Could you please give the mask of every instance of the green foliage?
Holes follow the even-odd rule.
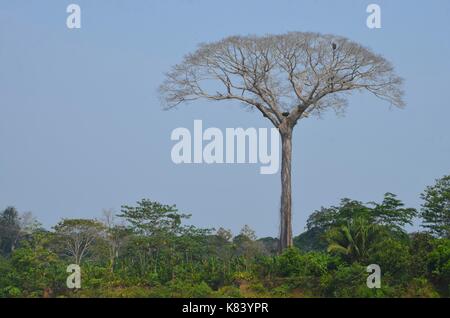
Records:
[[[216,293],[217,298],[218,297],[225,298],[238,298],[242,297],[240,290],[238,287],[227,285],[229,286],[224,286],[219,289]]]
[[[284,251],[281,255],[276,258],[276,273],[282,277],[305,276],[315,276],[319,277],[327,272],[331,257],[325,253],[315,252],[302,253],[296,248],[291,248]]]
[[[386,296],[386,290],[389,291],[389,286],[385,286],[381,289],[368,289],[366,283],[367,276],[366,267],[356,263],[354,263],[349,266],[340,266],[331,274],[326,275],[322,278],[321,282],[324,292],[324,296],[328,297],[349,298],[383,297]]]
[[[20,296],[37,297],[43,297],[45,293],[52,294],[64,288],[66,274],[64,265],[58,257],[53,253],[42,247],[32,248],[28,247],[24,247],[15,250],[12,255],[10,260],[11,264],[11,270],[6,274],[10,282],[10,286],[5,286],[11,296],[12,291],[16,295],[20,289]]]
[[[19,296],[20,294],[20,289],[11,285],[14,283],[10,274],[9,276],[8,274],[13,272],[13,270],[11,262],[7,259],[2,256],[0,256],[0,297],[10,297]]]
[[[54,226],[55,234],[55,239],[61,253],[65,253],[72,258],[72,261],[76,264],[81,264],[83,257],[87,256],[91,248],[96,241],[100,240],[105,229],[103,224],[95,220],[85,219],[64,219]]]
[[[183,219],[189,218],[191,215],[179,213],[175,205],[165,205],[158,202],[145,199],[139,201],[135,207],[126,205],[122,206],[121,214],[118,216],[123,218],[130,223],[132,228],[136,233],[148,236],[159,236],[168,233],[175,234],[179,234],[182,229],[181,224]]]
[[[204,298],[211,297],[213,293],[212,289],[204,282],[196,283],[192,283],[177,280],[171,281],[168,285],[167,290],[171,297],[195,298]]]
[[[427,187],[423,194],[421,196],[424,201],[422,206],[421,215],[424,221],[423,226],[431,231],[435,236],[441,237],[450,238],[450,175],[449,175],[435,181],[435,185]]]
[[[238,271],[233,274],[233,281],[240,283],[240,282],[247,281],[251,281],[253,278],[253,274],[250,272]]]
[[[323,229],[315,227],[308,230],[293,238],[294,246],[303,251],[326,251],[328,245],[325,239],[325,233]]]
[[[31,222],[26,226],[16,210],[10,207],[0,215],[0,225],[4,231],[0,232],[0,297],[428,297],[448,297],[450,281],[450,240],[435,231],[431,234],[423,232],[408,235],[404,229],[416,214],[414,209],[406,208],[393,194],[387,193],[381,203],[366,203],[344,198],[338,207],[324,208],[312,214],[308,220],[307,231],[294,239],[295,246],[277,254],[278,239],[267,237],[258,239],[251,227],[245,226],[234,238],[230,231],[222,228],[213,234],[211,230],[188,226],[182,222],[190,216],[179,212],[176,207],[148,200],[140,200],[135,207],[124,206],[119,216],[125,220],[126,224],[104,223],[88,219],[67,219],[60,222],[50,231],[40,229]],[[74,262],[81,264],[82,286],[80,290],[69,290],[66,286],[66,266]],[[368,275],[366,269],[369,264],[378,264],[382,270],[381,289],[368,289],[366,282]]]
[[[383,282],[390,284],[400,284],[405,283],[409,280],[410,276],[409,268],[412,263],[412,258],[410,252],[409,245],[403,241],[395,239],[395,237],[384,234],[374,245],[368,258],[368,264],[378,264],[383,270]]]
[[[0,215],[0,251],[1,255],[9,255],[15,248],[18,243],[20,232],[19,215],[17,210],[13,207],[7,207]]]
[[[396,195],[388,192],[385,195],[383,200],[381,204],[376,203],[372,201],[371,205],[374,206],[371,211],[369,219],[372,219],[373,223],[385,226],[391,230],[404,231],[403,227],[406,225],[412,225],[412,219],[417,215],[417,211],[412,208],[404,208],[404,204],[401,200],[397,199]]]
[[[401,296],[411,298],[437,298],[441,296],[439,294],[433,286],[427,279],[423,277],[413,278],[411,282],[409,282],[405,290]]]
[[[379,232],[385,231],[389,231],[400,237],[406,235],[403,226],[412,224],[412,220],[417,214],[416,210],[411,208],[405,208],[403,203],[392,193],[386,193],[382,203],[370,202],[364,205],[362,202],[349,199],[342,199],[340,205],[322,209],[314,212],[307,220],[307,231],[294,239],[295,245],[299,248],[306,251],[311,250],[319,251],[328,249],[329,252],[340,254],[349,261],[361,260],[365,260],[370,247]]]
[[[329,243],[328,252],[337,254],[342,256],[346,261],[351,262],[359,261],[360,262],[365,262],[368,260],[369,254],[381,231],[380,226],[371,223],[364,217],[359,216],[355,219],[349,220],[346,224],[331,229],[327,232],[326,236]]]
[[[422,233],[418,232],[410,235],[410,251],[411,259],[409,272],[412,277],[427,277],[429,272],[428,265],[428,255],[433,251],[434,247],[434,238],[430,234],[426,233]]]
[[[449,289],[450,281],[450,239],[443,239],[435,242],[435,247],[429,255],[428,262],[428,267],[432,277],[437,286],[441,290],[447,295],[450,293]]]

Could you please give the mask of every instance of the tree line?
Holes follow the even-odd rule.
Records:
[[[100,219],[63,219],[50,229],[46,229],[29,213],[20,213],[13,207],[9,207],[0,213],[0,297],[449,297],[450,289],[450,176],[443,176],[421,193],[422,204],[420,209],[409,208],[394,194],[387,192],[381,202],[363,202],[344,198],[338,205],[319,209],[310,215],[304,232],[293,239],[294,246],[279,253],[279,240],[271,237],[257,238],[254,231],[246,224],[236,236],[225,228],[207,229],[185,224],[190,215],[180,212],[175,205],[167,205],[144,198],[133,206],[124,205],[118,215],[106,209]],[[81,289],[73,290],[66,286],[67,268],[71,264],[80,265],[82,274]],[[366,286],[367,273],[365,268],[370,264],[378,264],[382,270],[381,288],[371,289]],[[420,218],[423,230],[409,233],[404,228]]]

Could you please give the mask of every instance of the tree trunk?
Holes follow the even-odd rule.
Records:
[[[292,234],[292,213],[291,184],[291,169],[292,147],[292,127],[287,127],[289,128],[280,129],[280,133],[282,141],[282,156],[281,179],[281,192],[280,225],[279,250],[281,251],[293,245]]]

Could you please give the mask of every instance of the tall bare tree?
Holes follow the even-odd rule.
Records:
[[[109,265],[110,273],[114,271],[115,264],[120,252],[131,234],[124,224],[116,224],[116,215],[114,211],[109,209],[102,210],[103,217],[102,221],[105,228],[104,234],[104,238],[106,243],[108,247],[109,261]]]
[[[282,35],[250,36],[233,36],[214,43],[200,45],[194,53],[188,54],[180,64],[176,65],[166,74],[166,78],[160,89],[164,108],[169,109],[182,103],[202,99],[217,101],[238,101],[249,107],[259,110],[279,131],[282,140],[281,195],[280,250],[292,245],[291,204],[291,172],[292,132],[298,121],[310,115],[319,115],[328,109],[341,111],[347,103],[347,95],[352,91],[367,91],[395,106],[403,106],[402,79],[395,74],[392,65],[381,56],[360,45],[340,36],[311,33],[293,32]]]
[[[64,219],[54,226],[56,237],[64,247],[64,250],[67,255],[73,257],[75,264],[80,265],[83,258],[88,252],[97,239],[103,238],[104,226],[101,222],[96,220],[84,219]]]

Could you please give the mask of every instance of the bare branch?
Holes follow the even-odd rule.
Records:
[[[351,91],[367,91],[395,106],[403,106],[402,79],[395,74],[392,65],[385,59],[366,48],[343,37],[313,33],[292,32],[282,35],[269,35],[261,37],[251,36],[233,36],[211,44],[201,44],[195,52],[186,56],[182,63],[174,66],[170,72],[166,74],[166,79],[160,87],[161,98],[165,108],[171,108],[183,103],[199,99],[216,100],[235,100],[257,109],[277,127],[286,121],[293,127],[300,118],[313,114],[318,115],[328,109],[341,110],[347,103],[346,95]]]

